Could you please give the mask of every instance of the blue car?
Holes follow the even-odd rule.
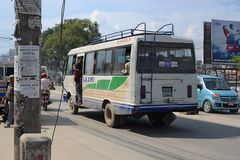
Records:
[[[224,80],[223,78],[210,75],[198,75],[198,87],[197,91],[198,99],[198,107],[208,113],[212,112],[215,110],[228,110],[232,113],[237,113],[239,109],[240,103],[238,95],[235,91],[230,89],[230,88]]]

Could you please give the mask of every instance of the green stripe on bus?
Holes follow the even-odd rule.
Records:
[[[97,81],[97,85],[96,83],[88,84],[83,88],[87,89],[92,89],[107,90],[111,90],[109,91],[115,90],[121,86],[126,81],[127,77],[126,76],[122,77],[124,76],[120,76],[118,77],[112,77],[112,78],[111,82],[110,80],[103,80],[105,79],[99,80]]]
[[[93,84],[89,84],[84,87],[84,88],[95,89],[96,88],[96,84],[95,83]]]
[[[97,82],[97,86],[96,89],[104,90],[108,90],[108,85],[109,87],[110,80],[100,80]]]
[[[112,90],[110,91],[117,89],[118,88],[126,81],[127,77],[125,75],[124,77],[122,76],[120,77],[113,77],[110,85],[109,90]]]

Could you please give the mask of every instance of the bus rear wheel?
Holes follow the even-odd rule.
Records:
[[[172,122],[176,119],[176,115],[174,113],[170,112],[162,112],[156,113],[158,112],[152,112],[154,113],[150,113],[146,114],[148,115],[149,123],[150,121],[150,126],[161,125],[161,124],[163,125],[170,126]]]
[[[113,107],[110,103],[107,103],[105,107],[104,114],[105,123],[106,123],[108,127],[115,128],[119,126],[120,122],[120,115],[115,115],[115,111]]]

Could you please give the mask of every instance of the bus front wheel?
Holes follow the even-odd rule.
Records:
[[[108,124],[106,125],[112,128],[118,127],[120,122],[120,117],[119,115],[115,115],[115,111],[113,107],[110,103],[107,103],[105,107],[104,114],[105,123]]]
[[[69,102],[70,112],[72,114],[77,114],[78,113],[78,109],[77,105],[74,104],[71,100],[70,98]]]

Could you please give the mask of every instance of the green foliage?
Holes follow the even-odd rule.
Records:
[[[236,63],[240,64],[240,56],[234,56],[232,59],[233,62]]]
[[[236,63],[236,67],[239,71],[240,69],[240,56],[235,56],[231,59],[232,61],[232,62]]]
[[[67,56],[67,54],[70,50],[70,49],[82,46],[89,44],[92,38],[96,36],[100,36],[100,34],[98,30],[98,24],[88,19],[66,19],[63,25],[62,47],[62,53],[60,56],[60,24],[55,25],[55,27],[47,29],[48,30],[43,31],[42,35],[41,36],[41,65],[44,65],[51,66],[54,68],[59,68],[60,62],[63,58]]]

